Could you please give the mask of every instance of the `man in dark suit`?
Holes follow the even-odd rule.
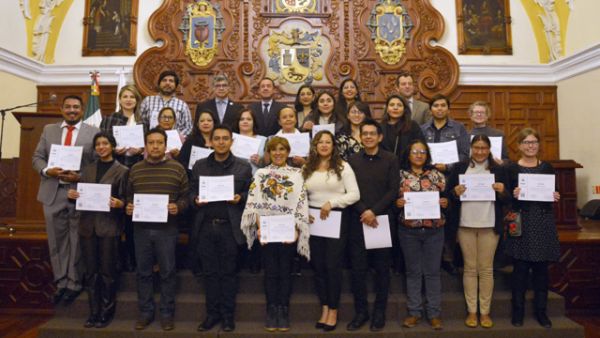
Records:
[[[229,99],[230,87],[229,81],[227,77],[223,75],[216,75],[213,80],[213,86],[214,98],[202,102],[197,105],[195,116],[196,122],[201,112],[208,111],[212,113],[216,126],[221,124],[226,125],[231,128],[234,128],[234,124],[237,116],[243,108],[243,106],[234,102]]]
[[[277,113],[287,105],[277,102],[273,98],[275,88],[274,81],[269,78],[263,78],[259,83],[258,93],[261,98],[260,102],[251,103],[250,108],[258,118],[256,122],[258,129],[258,134],[268,137],[277,133],[280,128],[278,124],[278,118]]]
[[[32,158],[33,167],[41,176],[40,184],[37,198],[43,205],[50,256],[54,277],[57,288],[52,300],[55,305],[62,300],[67,304],[73,301],[81,290],[80,276],[77,267],[80,256],[78,227],[79,219],[79,214],[75,209],[75,204],[70,202],[67,195],[70,184],[79,180],[78,172],[55,167],[47,167],[52,144],[67,146],[82,146],[83,150],[81,167],[93,161],[93,137],[100,129],[82,123],[83,109],[83,102],[79,96],[69,95],[64,98],[61,108],[63,121],[45,126]]]
[[[223,125],[215,128],[211,135],[211,140],[214,150],[207,158],[197,161],[193,168],[193,178],[190,193],[190,204],[194,206],[195,214],[195,222],[193,228],[195,235],[199,239],[197,248],[189,248],[197,251],[201,260],[206,291],[206,318],[198,327],[199,332],[210,330],[221,320],[223,332],[233,331],[235,327],[234,316],[236,289],[236,267],[237,247],[245,242],[244,236],[240,229],[240,224],[252,174],[252,169],[247,161],[235,157],[231,152],[233,140],[231,129]],[[200,201],[198,197],[199,191],[199,176],[225,176],[234,175],[234,199],[229,201],[210,202]]]
[[[411,119],[415,121],[419,126],[427,122],[431,119],[431,113],[429,109],[429,104],[425,102],[418,100],[414,98],[415,90],[414,83],[414,79],[412,74],[408,72],[401,72],[398,76],[396,84],[398,92],[408,101],[411,111]]]

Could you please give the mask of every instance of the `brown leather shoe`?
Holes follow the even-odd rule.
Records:
[[[170,331],[174,329],[175,327],[174,320],[172,316],[164,316],[166,317],[161,317],[160,321],[161,327],[163,331]]]
[[[430,321],[430,323],[431,327],[435,330],[440,330],[443,328],[442,321],[440,318],[432,318]]]
[[[494,324],[490,316],[488,315],[481,315],[480,318],[480,323],[483,328],[492,328]]]
[[[142,316],[140,316],[136,321],[135,326],[135,330],[143,330],[152,323],[153,319],[152,317]]]
[[[420,320],[420,318],[418,317],[413,316],[409,316],[405,318],[403,322],[403,326],[407,328],[412,328],[416,326]]]
[[[470,328],[475,328],[478,326],[478,322],[477,315],[476,313],[468,313],[468,314],[465,320],[465,325]]]

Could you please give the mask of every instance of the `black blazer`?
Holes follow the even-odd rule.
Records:
[[[244,107],[241,105],[230,100],[228,102],[226,110],[223,121],[219,121],[218,111],[215,98],[198,103],[196,109],[195,118],[196,126],[200,113],[203,111],[208,111],[212,113],[215,122],[215,126],[222,124],[232,128],[238,115]]]
[[[278,121],[277,113],[287,105],[273,100],[269,108],[269,114],[267,118],[264,117],[263,110],[262,101],[251,103],[249,107],[254,113],[257,118],[257,122],[258,134],[267,137],[276,134],[280,129]]]
[[[247,160],[240,159],[231,154],[224,164],[224,169],[214,161],[214,153],[208,157],[197,161],[193,167],[191,184],[189,196],[190,202],[195,213],[195,222],[192,231],[192,237],[197,238],[204,221],[205,212],[203,207],[199,207],[194,203],[198,195],[199,185],[199,176],[213,176],[234,175],[234,192],[242,197],[237,205],[227,204],[227,210],[234,238],[239,245],[245,243],[245,238],[240,227],[241,219],[247,198],[250,183],[252,176],[252,170],[250,165]]]
[[[383,133],[383,139],[381,144],[382,148],[395,154],[401,162],[404,152],[407,148],[410,142],[416,139],[424,140],[423,132],[416,122],[411,120],[410,128],[408,132],[401,132],[399,129],[398,124],[390,125],[383,121],[381,125]]]
[[[501,235],[503,232],[503,218],[504,214],[503,207],[511,202],[511,187],[508,180],[505,167],[498,165],[489,170],[495,177],[495,182],[503,183],[505,187],[505,191],[501,194],[496,191],[496,200],[494,204],[495,208],[495,219],[494,230],[496,233]],[[459,175],[465,174],[471,162],[469,161],[457,163],[448,179],[447,185],[448,195],[450,198],[453,205],[452,212],[454,212],[456,217],[457,222],[453,225],[457,226],[460,219],[461,204],[460,197],[455,194],[454,189],[455,186],[459,185]]]

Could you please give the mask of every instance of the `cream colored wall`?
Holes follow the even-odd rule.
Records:
[[[35,83],[0,71],[0,93],[4,93],[0,97],[0,107],[7,108],[28,103],[35,102],[37,98],[37,89]],[[4,130],[4,139],[2,149],[2,158],[13,158],[19,156],[20,125],[11,113],[6,113],[6,124]],[[36,111],[35,107],[18,109],[17,111]]]
[[[600,43],[600,23],[598,22],[600,10],[600,1],[596,0],[584,0],[582,1],[575,1],[575,6],[574,10],[571,14],[569,21],[569,26],[567,30],[567,35],[565,52],[565,56],[570,56],[593,45]]]
[[[511,27],[512,35],[513,55],[497,55],[491,56],[469,55],[458,55],[458,46],[456,16],[456,4],[455,0],[431,0],[432,5],[444,16],[445,24],[445,32],[439,44],[453,53],[461,65],[477,64],[494,65],[516,65],[538,64],[539,62],[535,37],[532,32],[530,22],[524,9],[519,0],[510,0],[510,9],[512,21]]]
[[[582,207],[589,199],[600,199],[600,195],[593,194],[592,187],[600,184],[600,134],[599,130],[600,122],[600,109],[595,98],[598,97],[598,91],[600,87],[600,68],[587,73],[558,83],[558,111],[559,123],[560,155],[561,159],[573,159],[585,168],[577,170],[578,207]]]

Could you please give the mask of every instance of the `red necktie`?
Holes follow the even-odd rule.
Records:
[[[75,126],[67,126],[67,130],[68,130],[64,143],[65,146],[71,146],[72,141],[73,131],[75,128]]]

